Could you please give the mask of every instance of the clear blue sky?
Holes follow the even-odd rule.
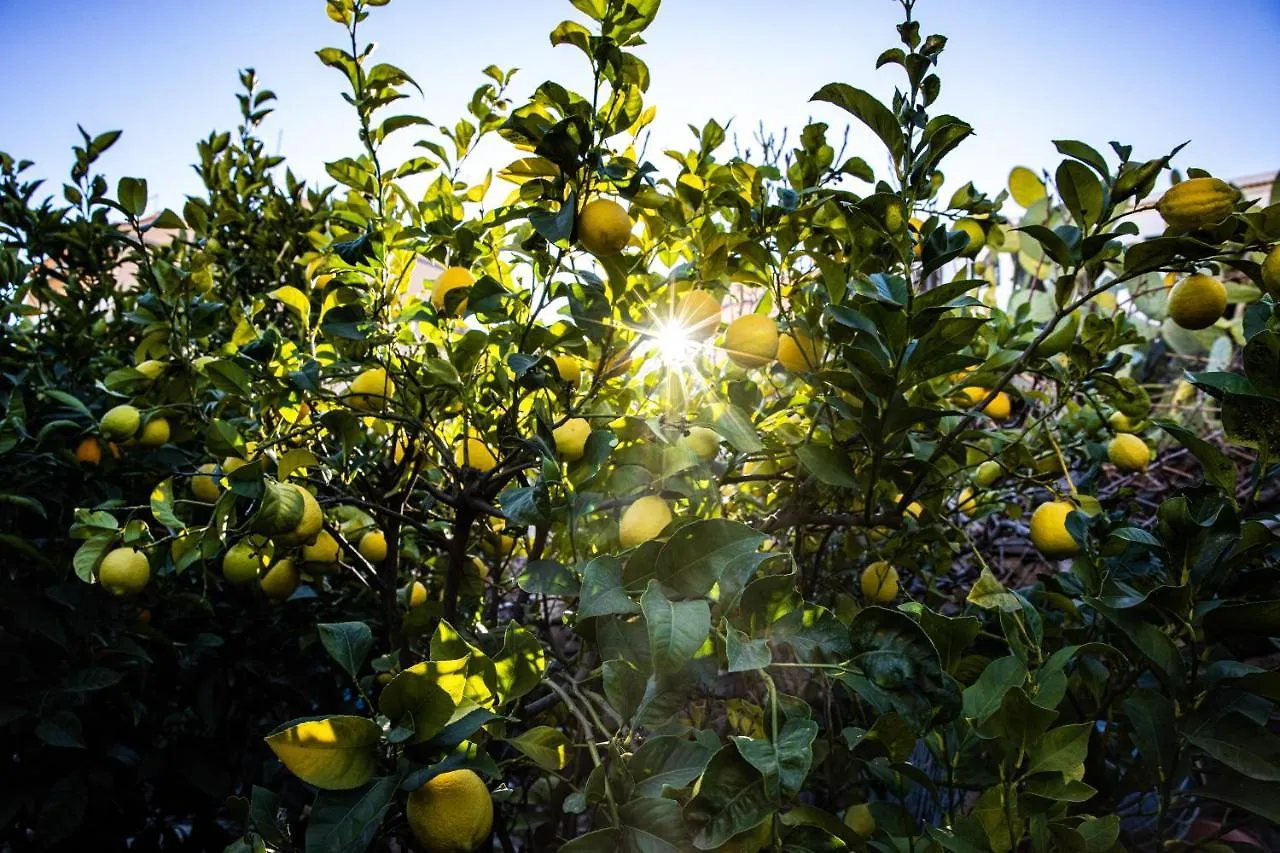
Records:
[[[1111,138],[1134,144],[1137,156],[1157,156],[1191,138],[1179,161],[1230,178],[1280,168],[1280,126],[1275,85],[1280,76],[1280,0],[918,0],[917,13],[925,32],[943,32],[951,40],[942,58],[943,94],[938,107],[971,121],[979,134],[960,148],[946,168],[950,188],[970,178],[992,193],[1001,189],[1010,164],[1053,167],[1058,159],[1049,140],[1067,135],[1104,148]],[[237,69],[251,65],[281,100],[263,135],[304,178],[324,180],[323,161],[356,152],[352,115],[338,94],[342,79],[315,59],[314,49],[340,43],[341,29],[325,17],[322,0],[0,0],[0,51],[8,70],[0,98],[0,150],[37,161],[36,173],[62,182],[79,122],[92,132],[122,128],[124,136],[102,164],[113,179],[128,174],[149,179],[153,205],[177,205],[198,186],[190,165],[197,138],[236,126]],[[888,97],[897,78],[872,66],[879,51],[896,43],[897,3],[886,0],[666,0],[641,54],[654,72],[649,101],[659,106],[649,158],[662,165],[661,149],[687,143],[685,124],[715,117],[746,137],[762,119],[770,129],[799,128],[810,116],[843,126],[841,112],[807,100],[826,81],[849,82]],[[377,56],[412,73],[426,92],[404,105],[437,121],[453,122],[489,63],[520,67],[514,90],[517,100],[548,77],[585,91],[584,61],[576,49],[550,46],[546,34],[560,19],[576,14],[566,0],[398,0],[374,12],[365,34],[379,43]],[[857,133],[852,151],[880,168],[884,156],[868,135]]]

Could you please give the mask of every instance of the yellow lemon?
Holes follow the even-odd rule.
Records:
[[[1280,297],[1280,245],[1276,245],[1268,252],[1261,266],[1261,275],[1264,289],[1273,296]]]
[[[1124,413],[1117,411],[1111,414],[1108,419],[1109,425],[1113,431],[1120,433],[1134,433],[1140,431],[1143,423],[1142,419],[1134,420],[1125,415]]]
[[[367,560],[372,563],[380,563],[387,557],[388,547],[385,535],[381,530],[374,530],[363,535],[357,545],[358,552]]]
[[[999,463],[993,460],[989,460],[979,465],[975,472],[974,479],[975,484],[982,488],[987,488],[993,485],[1000,479],[1003,474],[1003,469]]]
[[[1120,470],[1130,472],[1138,472],[1145,471],[1150,460],[1150,452],[1145,442],[1138,436],[1127,433],[1121,433],[1111,440],[1108,446],[1108,459]]]
[[[340,556],[340,546],[336,538],[327,531],[322,529],[317,535],[314,542],[303,546],[302,553],[302,560],[310,566],[329,567],[339,562]]]
[[[1043,556],[1052,559],[1062,559],[1076,555],[1080,548],[1066,529],[1066,518],[1076,508],[1068,501],[1051,501],[1040,505],[1033,513],[1030,524],[1030,535],[1032,543]]]
[[[497,466],[497,459],[485,443],[478,438],[467,438],[458,444],[455,451],[455,463],[460,468],[471,467],[483,472],[488,472]]]
[[[869,602],[880,604],[887,604],[893,602],[897,596],[899,584],[899,577],[897,571],[885,561],[878,561],[872,563],[865,568],[861,575],[860,582],[862,594]]]
[[[196,499],[209,503],[216,502],[222,491],[222,486],[214,474],[218,466],[214,463],[205,463],[197,469],[198,473],[190,478],[190,488],[193,495]]]
[[[553,435],[557,454],[562,458],[569,461],[577,461],[583,457],[585,450],[585,445],[591,433],[591,428],[589,422],[582,418],[572,418],[553,430]]]
[[[286,546],[290,546],[314,542],[323,527],[323,514],[318,502],[310,491],[296,484],[289,484],[303,499],[303,515],[292,531],[275,537],[279,543]]]
[[[1169,226],[1182,230],[1190,230],[1204,228],[1219,224],[1234,210],[1237,194],[1231,185],[1219,179],[1210,177],[1201,177],[1183,181],[1170,188],[1156,204],[1157,211]]]
[[[688,434],[680,440],[703,461],[708,462],[712,460],[718,455],[721,439],[720,435],[712,429],[699,426],[689,427]]]
[[[677,305],[672,321],[685,331],[686,336],[693,340],[705,340],[713,336],[718,332],[721,321],[721,300],[708,291],[695,289],[684,295]]]
[[[966,487],[962,489],[957,498],[957,510],[962,513],[968,515],[972,515],[978,506],[976,496],[972,488]]]
[[[242,585],[256,581],[270,562],[274,549],[265,538],[256,536],[243,538],[230,547],[223,557],[221,566],[224,579],[229,583],[236,585]]]
[[[728,327],[724,336],[724,346],[731,361],[743,368],[759,367],[767,364],[776,357],[779,347],[779,334],[772,318],[756,314],[750,314],[735,319]]]
[[[346,399],[347,403],[354,408],[372,412],[385,410],[389,399],[395,394],[395,385],[384,368],[374,367],[361,372],[351,383]]]
[[[113,441],[123,441],[131,438],[137,433],[141,423],[141,413],[137,408],[131,405],[125,404],[114,407],[105,413],[99,424],[100,430],[104,438]]]
[[[145,553],[130,547],[120,547],[108,552],[103,559],[98,569],[98,579],[105,589],[116,597],[126,597],[136,595],[147,585],[150,577],[150,565]]]
[[[408,604],[410,608],[417,608],[426,602],[428,596],[426,587],[419,581],[415,580],[412,584],[409,593]]]
[[[816,370],[821,362],[822,356],[820,345],[804,332],[797,329],[780,336],[777,351],[777,361],[790,371],[798,373]]]
[[[579,241],[586,250],[598,256],[607,256],[615,254],[625,248],[631,237],[632,222],[625,209],[617,203],[606,199],[597,199],[590,202],[580,211],[577,224]]]
[[[981,225],[977,220],[965,217],[956,222],[956,230],[964,233],[970,238],[967,247],[960,253],[964,257],[975,258],[986,244],[986,236]]]
[[[553,358],[558,374],[563,381],[571,385],[575,385],[580,381],[581,373],[581,366],[579,361],[576,357],[569,355],[558,355]]]
[[[481,549],[491,557],[499,559],[509,556],[513,553],[517,545],[517,540],[514,536],[498,533],[485,537],[481,542]]]
[[[1000,422],[1008,419],[1012,411],[1012,404],[1011,399],[1005,392],[1001,391],[984,407],[983,412],[994,420]],[[967,407],[971,407],[976,405],[986,398],[990,390],[983,388],[970,386],[960,389],[967,401]]]
[[[1206,275],[1194,274],[1175,285],[1169,296],[1167,309],[1169,316],[1176,325],[1189,330],[1198,330],[1210,327],[1223,315],[1227,305],[1227,290],[1219,280]]]
[[[260,586],[263,592],[271,603],[282,603],[292,596],[299,586],[300,580],[299,574],[292,558],[284,558],[275,563],[260,580]]]
[[[473,770],[461,769],[443,773],[431,778],[420,788],[409,795],[406,811],[406,816],[412,833],[427,853],[468,853],[478,848],[490,833],[493,819],[493,807],[489,792],[480,777]]]
[[[449,292],[461,288],[468,288],[474,284],[474,278],[467,268],[455,266],[445,269],[434,283],[430,297],[433,306],[439,311],[446,311],[446,297]],[[455,312],[460,314],[465,312],[467,301],[464,297],[457,305]]]
[[[658,536],[673,519],[668,503],[660,497],[651,495],[640,498],[628,506],[621,518],[619,528],[619,541],[623,548],[633,548]]]
[[[849,807],[844,818],[845,825],[863,839],[869,838],[875,831],[876,823],[868,805],[863,802]]]
[[[143,361],[135,366],[136,370],[144,375],[149,380],[153,382],[161,376],[167,368],[166,362],[153,359],[149,359]]]

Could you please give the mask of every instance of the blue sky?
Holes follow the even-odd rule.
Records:
[[[948,187],[973,179],[980,189],[997,192],[1013,163],[1053,167],[1057,161],[1050,139],[1076,137],[1103,149],[1111,138],[1134,144],[1136,156],[1156,157],[1190,138],[1179,162],[1231,178],[1280,168],[1280,133],[1275,86],[1280,77],[1280,0],[919,0],[915,11],[926,32],[943,32],[951,40],[942,58],[943,94],[938,107],[972,122],[978,133],[947,162]],[[0,0],[0,48],[9,72],[0,94],[0,149],[37,162],[36,173],[62,182],[79,122],[92,132],[121,128],[125,135],[101,165],[113,179],[125,174],[148,178],[154,206],[177,205],[199,186],[191,169],[196,139],[236,124],[237,69],[251,65],[281,100],[263,135],[305,179],[324,180],[323,161],[356,152],[352,114],[338,94],[342,79],[315,59],[314,49],[339,42],[343,32],[324,15],[322,0]],[[659,106],[649,156],[661,165],[662,149],[688,144],[686,125],[714,117],[747,139],[760,120],[770,129],[799,128],[811,117],[843,126],[839,110],[807,99],[826,82],[842,80],[888,97],[898,77],[872,68],[879,51],[896,43],[897,3],[884,0],[666,0],[641,52],[654,73],[649,101]],[[546,33],[574,11],[566,0],[396,0],[375,12],[364,33],[379,44],[377,58],[400,65],[416,77],[426,94],[403,105],[438,121],[454,121],[489,63],[520,68],[512,91],[517,100],[547,77],[586,90],[585,62],[574,48],[551,48]],[[878,168],[885,162],[877,143],[859,130],[850,149]],[[480,164],[500,166],[507,152],[493,150]]]

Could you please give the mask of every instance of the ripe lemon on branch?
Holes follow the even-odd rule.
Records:
[[[590,423],[585,418],[572,418],[553,430],[553,435],[557,454],[562,458],[568,461],[577,461],[584,457],[585,445],[591,433]]]
[[[623,548],[633,548],[658,536],[673,519],[668,503],[660,497],[651,495],[640,498],[627,507],[621,518],[619,528],[619,541]]]
[[[1111,440],[1108,446],[1108,458],[1119,470],[1130,472],[1140,472],[1145,471],[1150,460],[1150,452],[1145,442],[1138,436],[1128,433],[1121,433]]]
[[[1032,543],[1043,556],[1052,559],[1063,559],[1077,555],[1079,547],[1066,528],[1066,519],[1075,507],[1070,501],[1051,501],[1040,505],[1033,513],[1030,524],[1030,535]]]
[[[691,340],[700,341],[708,339],[717,333],[721,322],[722,312],[720,299],[706,290],[694,289],[685,294],[677,305],[671,321],[685,332],[686,336]]]
[[[144,553],[131,547],[121,547],[108,552],[98,568],[98,578],[103,587],[116,597],[126,597],[135,595],[143,589],[149,581],[150,573],[149,561]]]
[[[447,296],[451,291],[464,288],[470,288],[474,283],[474,278],[469,270],[463,267],[456,266],[445,269],[434,283],[430,297],[431,302],[437,311],[446,312],[448,300]],[[456,304],[456,313],[461,314],[465,312],[467,301],[465,296]]]
[[[790,372],[801,373],[816,370],[822,359],[822,351],[819,343],[803,331],[796,329],[780,336],[777,351],[777,361]]]
[[[409,795],[406,811],[406,816],[412,833],[427,853],[468,853],[478,847],[490,833],[493,819],[493,807],[490,795],[484,783],[476,773],[466,768],[440,774],[430,779],[420,788]]]
[[[1188,277],[1177,284],[1170,293],[1168,301],[1168,314],[1175,324],[1184,329],[1197,330],[1208,328],[1221,318],[1227,306],[1227,292],[1225,286],[1215,278],[1200,273]]]
[[[724,347],[731,361],[743,368],[752,368],[766,365],[777,356],[780,342],[777,328],[772,318],[756,314],[749,314],[735,319],[726,330],[724,337]]]
[[[122,441],[132,438],[138,431],[141,425],[141,413],[137,408],[131,405],[125,404],[111,408],[102,418],[99,425],[103,437],[111,441]]]
[[[876,561],[867,566],[862,573],[860,580],[860,584],[863,595],[869,602],[880,604],[887,604],[892,602],[897,598],[899,583],[899,577],[895,568],[885,561]]]
[[[395,394],[395,385],[384,368],[377,367],[364,370],[352,381],[345,401],[354,408],[370,412],[381,411],[386,408],[389,398]]]
[[[1171,187],[1156,204],[1157,210],[1168,226],[1182,230],[1191,230],[1211,227],[1224,221],[1234,209],[1237,196],[1236,190],[1229,184],[1217,178],[1202,177],[1186,180]]]
[[[632,222],[625,209],[617,203],[606,199],[596,199],[587,204],[579,213],[577,225],[578,229],[578,238],[583,247],[596,256],[609,256],[617,253],[625,248],[631,237]]]

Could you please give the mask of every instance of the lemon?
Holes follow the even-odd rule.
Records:
[[[222,491],[222,487],[215,475],[217,467],[215,463],[205,463],[197,469],[198,473],[190,478],[190,488],[193,495],[196,499],[209,503],[216,502]]]
[[[455,266],[445,269],[434,283],[430,297],[433,306],[439,311],[445,311],[447,302],[446,297],[449,292],[461,288],[468,288],[474,284],[474,278],[467,268]],[[467,301],[465,297],[456,305],[456,313],[460,314],[465,312]]]
[[[966,487],[962,489],[957,498],[957,510],[962,513],[968,515],[972,515],[978,506],[976,496],[972,488]]]
[[[517,545],[516,538],[505,534],[495,533],[481,540],[481,548],[488,556],[500,559],[512,555]]]
[[[274,550],[270,543],[263,536],[244,537],[230,547],[222,559],[222,575],[227,582],[236,585],[244,585],[257,580],[270,561]]]
[[[1143,423],[1142,419],[1135,420],[1130,418],[1122,412],[1116,411],[1111,414],[1108,419],[1108,423],[1112,430],[1118,433],[1135,433],[1141,430]]]
[[[1145,471],[1150,460],[1150,452],[1145,442],[1138,436],[1127,433],[1121,433],[1111,440],[1108,446],[1108,458],[1119,470],[1130,472],[1138,472]]]
[[[579,361],[576,357],[569,355],[560,355],[553,358],[559,377],[565,382],[571,385],[575,385],[580,381],[581,373],[581,366]]]
[[[897,596],[899,583],[899,577],[897,571],[885,561],[878,561],[872,563],[865,568],[861,575],[860,583],[863,596],[870,602],[880,604],[887,604],[893,602]]]
[[[260,586],[263,592],[272,603],[280,603],[290,598],[297,589],[300,581],[299,574],[292,558],[284,558],[275,563],[260,580]]]
[[[419,581],[415,580],[412,584],[409,593],[408,604],[410,608],[417,608],[426,602],[428,596],[426,587]]]
[[[966,248],[961,252],[961,256],[972,258],[977,256],[986,243],[986,236],[980,224],[977,220],[968,217],[959,219],[955,224],[957,231],[965,233],[969,238],[969,242]]]
[[[623,548],[633,548],[658,536],[673,519],[668,503],[660,497],[651,495],[640,498],[628,506],[621,518],[619,526],[619,541]]]
[[[497,459],[484,442],[476,438],[468,438],[459,443],[455,451],[455,462],[459,468],[471,467],[483,472],[488,472],[497,466]]]
[[[1066,518],[1076,508],[1068,501],[1050,501],[1038,506],[1032,516],[1030,524],[1030,535],[1032,543],[1043,556],[1052,559],[1062,559],[1076,555],[1080,548],[1066,528]]]
[[[688,434],[681,439],[682,443],[703,461],[708,462],[716,458],[719,451],[721,438],[719,434],[711,429],[699,426],[689,427]]]
[[[993,485],[1002,477],[1004,472],[1002,466],[997,462],[993,460],[989,460],[979,465],[975,472],[974,479],[975,484],[982,488],[987,488]]]
[[[721,321],[721,300],[708,291],[695,289],[684,295],[677,305],[672,321],[680,328],[684,330],[687,337],[692,340],[705,340],[713,336],[718,332]]]
[[[354,408],[371,412],[384,410],[390,397],[395,394],[395,385],[383,367],[373,367],[362,372],[351,382],[346,399],[347,403]]]
[[[1175,285],[1169,295],[1167,309],[1169,316],[1176,325],[1189,330],[1198,330],[1210,327],[1223,315],[1227,305],[1227,290],[1221,282],[1207,275],[1194,274]]]
[[[164,417],[157,417],[149,420],[142,428],[138,436],[138,443],[143,446],[150,447],[160,447],[169,440],[171,434],[170,423]]]
[[[1171,187],[1156,204],[1157,211],[1168,225],[1179,230],[1191,230],[1214,226],[1224,221],[1234,209],[1237,196],[1236,189],[1226,182],[1213,177],[1200,177],[1183,181]]]
[[[1261,266],[1261,275],[1263,284],[1266,291],[1276,297],[1280,297],[1280,245],[1276,245],[1268,252]]]
[[[866,803],[860,803],[849,807],[844,818],[845,825],[852,830],[860,837],[864,839],[868,838],[875,832],[876,824],[869,807]]]
[[[145,553],[131,547],[119,547],[107,553],[98,568],[98,579],[105,589],[116,597],[126,597],[136,595],[147,585],[150,577],[150,565]]]
[[[339,562],[340,556],[340,546],[335,537],[327,531],[322,529],[317,535],[313,543],[305,545],[302,550],[302,558],[305,563],[312,566],[326,567]]]
[[[615,254],[625,248],[631,237],[632,222],[625,209],[617,203],[607,199],[596,199],[587,204],[579,213],[577,225],[579,241],[586,250],[598,256],[607,256]]]
[[[582,418],[572,418],[553,430],[553,435],[557,454],[562,458],[569,461],[577,461],[583,457],[585,450],[585,445],[591,433],[591,428],[589,422]]]
[[[142,374],[149,380],[153,382],[161,376],[167,368],[166,362],[153,359],[149,359],[135,365],[135,369]]]
[[[388,552],[388,547],[385,535],[381,530],[373,530],[362,536],[357,545],[358,552],[367,560],[372,563],[379,563],[386,559]]]
[[[480,846],[490,833],[493,819],[493,807],[489,793],[484,783],[473,770],[461,769],[443,773],[433,777],[408,797],[406,816],[412,833],[427,853],[468,853]]]
[[[87,437],[80,442],[76,449],[76,457],[79,462],[90,465],[97,465],[101,462],[102,454],[101,447],[96,439],[91,437]]]
[[[292,531],[275,537],[281,545],[290,546],[314,542],[323,527],[324,517],[318,502],[310,491],[296,484],[287,484],[292,488],[303,498],[303,511],[302,516]]]
[[[756,314],[750,314],[735,319],[728,327],[724,336],[724,346],[731,361],[743,368],[759,367],[767,364],[776,357],[779,347],[779,335],[774,321],[769,317]]]
[[[821,347],[809,335],[797,329],[780,336],[777,351],[777,361],[790,371],[799,373],[816,370],[822,359]]]
[[[997,422],[1002,422],[1010,417],[1012,410],[1011,398],[1005,392],[1001,391],[983,408],[983,412]],[[963,388],[961,392],[967,399],[967,406],[971,407],[981,402],[989,393],[988,389],[970,386]]]
[[[130,439],[137,433],[141,423],[141,413],[135,406],[124,404],[111,408],[102,418],[99,425],[101,433],[107,440],[120,441]]]

